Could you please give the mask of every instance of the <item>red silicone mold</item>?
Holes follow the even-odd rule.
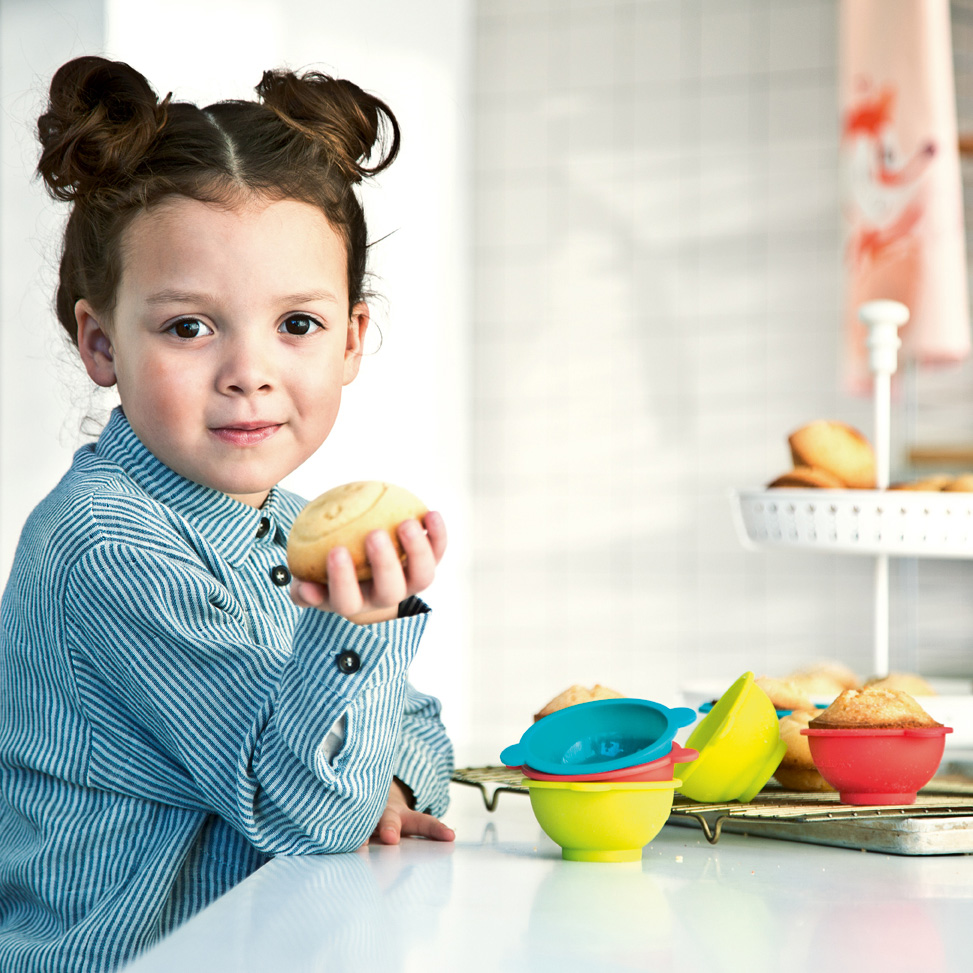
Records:
[[[859,805],[911,804],[915,802],[918,790],[934,776],[943,756],[946,734],[953,731],[950,727],[875,729],[802,729],[801,733],[808,737],[811,756],[822,777],[836,789],[843,803]]]

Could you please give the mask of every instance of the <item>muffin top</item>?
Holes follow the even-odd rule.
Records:
[[[807,695],[835,697],[844,690],[861,688],[861,681],[849,667],[839,662],[826,662],[811,666],[792,673],[788,678],[792,683],[796,683]]]
[[[801,710],[814,711],[814,705],[802,686],[793,680],[761,675],[754,680],[755,684],[767,694],[776,708],[782,710]]]
[[[602,699],[623,698],[623,694],[607,687],[596,684],[590,689],[578,684],[574,684],[551,700],[533,716],[535,722],[548,715],[559,710],[581,703]]]
[[[906,692],[915,697],[922,696],[937,696],[936,690],[921,676],[913,673],[891,673],[883,678],[875,677],[866,681],[866,687],[901,690]]]
[[[867,687],[860,690],[853,689],[845,690],[818,716],[809,723],[810,729],[887,728],[913,728],[942,726],[927,713],[912,696],[904,691],[877,687]]]

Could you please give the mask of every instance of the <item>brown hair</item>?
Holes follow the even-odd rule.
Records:
[[[256,89],[260,101],[230,100],[204,107],[158,98],[144,76],[125,63],[87,55],[65,63],[52,78],[48,108],[38,119],[38,136],[43,148],[37,169],[52,196],[73,203],[64,236],[55,309],[60,322],[76,345],[75,302],[84,297],[100,312],[110,315],[121,276],[121,235],[137,214],[173,195],[228,205],[244,194],[302,201],[320,208],[346,244],[350,306],[363,298],[368,240],[364,214],[355,188],[363,178],[384,170],[398,154],[400,139],[397,121],[387,105],[350,82],[309,70],[300,76],[285,70],[266,71]]]

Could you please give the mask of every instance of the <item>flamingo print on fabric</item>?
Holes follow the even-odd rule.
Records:
[[[847,270],[845,325],[849,384],[853,391],[865,392],[870,386],[864,328],[857,319],[857,308],[866,301],[883,297],[900,301],[910,307],[911,321],[902,331],[904,355],[925,363],[958,362],[970,349],[968,295],[948,4],[947,0],[844,0],[842,7],[842,101],[841,160],[847,245],[845,254]]]

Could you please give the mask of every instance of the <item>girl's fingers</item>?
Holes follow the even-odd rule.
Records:
[[[455,833],[441,821],[432,815],[410,810],[404,810],[399,813],[400,819],[400,835],[405,836],[418,836],[440,841],[454,841]]]
[[[390,537],[385,531],[375,530],[366,539],[366,552],[372,571],[372,581],[359,582],[351,556],[345,548],[334,548],[328,553],[327,566],[328,585],[323,585],[296,578],[289,595],[298,606],[335,612],[346,617],[359,616],[369,611],[393,608],[409,595],[420,593],[434,581],[436,566],[443,556],[446,546],[446,529],[442,516],[437,512],[428,512],[421,523],[409,519],[398,526],[397,534],[406,556],[404,569]]]
[[[402,824],[399,813],[391,808],[386,808],[381,817],[373,833],[374,837],[384,844],[398,844],[401,836]]]
[[[389,535],[383,530],[374,530],[367,536],[365,544],[367,557],[372,570],[370,601],[372,607],[382,608],[395,606],[406,597],[407,592],[404,572],[398,554]]]
[[[351,557],[347,549],[342,547],[336,547],[329,552],[327,560],[328,588],[328,601],[330,610],[346,617],[361,612],[366,605]]]
[[[443,557],[447,543],[447,535],[445,523],[440,513],[431,510],[425,516],[423,520],[429,542],[437,565]]]
[[[397,533],[406,555],[406,563],[405,570],[408,584],[406,593],[413,594],[418,593],[428,587],[434,579],[437,560],[429,539],[419,522],[413,519],[404,522],[398,526]]]
[[[300,607],[320,607],[326,604],[327,598],[327,588],[320,584],[296,578],[290,589],[291,600]]]
[[[410,810],[398,810],[386,809],[372,834],[372,840],[387,845],[398,844],[403,837],[420,837],[438,841],[450,842],[456,840],[454,831],[432,815]]]

